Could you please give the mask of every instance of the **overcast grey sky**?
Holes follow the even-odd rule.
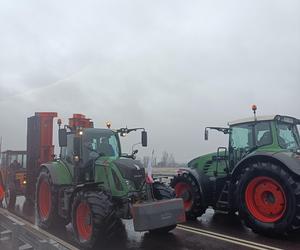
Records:
[[[149,131],[149,148],[140,150],[141,156],[154,150],[159,158],[163,150],[173,153],[177,161],[185,162],[200,154],[215,150],[218,145],[226,145],[226,136],[212,132],[209,143],[203,140],[204,126],[225,126],[229,120],[251,116],[250,106],[257,103],[259,114],[287,114],[300,117],[300,0],[261,0],[153,1],[132,0],[108,1],[0,0],[0,108],[1,112],[0,133],[3,137],[5,148],[25,148],[26,132],[26,118],[36,111],[57,111],[64,121],[73,113],[83,113],[92,118],[97,126],[103,126],[106,120],[112,121],[114,127],[129,126],[144,126]],[[126,150],[140,138],[135,134],[126,144]]]

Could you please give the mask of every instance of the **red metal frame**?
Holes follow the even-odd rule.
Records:
[[[54,159],[53,131],[53,119],[58,116],[56,112],[36,112],[34,116],[28,118],[27,129],[27,182],[26,197],[30,199],[30,200],[34,200],[35,186],[39,168],[42,163],[45,163]]]
[[[40,152],[39,163],[44,163],[53,160],[54,153],[53,136],[53,119],[58,116],[56,112],[36,112],[34,116],[39,117],[40,127]]]
[[[82,114],[73,114],[73,117],[71,118],[69,118],[69,126],[73,128],[79,128],[77,127],[88,128],[93,128],[93,123],[90,118],[86,118],[86,116]]]

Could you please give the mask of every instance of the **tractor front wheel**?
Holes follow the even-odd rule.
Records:
[[[248,166],[240,178],[238,186],[238,192],[237,203],[239,207],[239,214],[244,223],[255,232],[272,236],[287,233],[295,229],[300,228],[300,221],[299,219],[300,211],[297,211],[297,207],[300,207],[300,196],[298,195],[300,191],[300,183],[296,182],[293,176],[289,173],[281,166],[268,162],[260,162]]]
[[[111,237],[114,233],[114,232],[118,231],[117,227],[119,226],[118,222],[113,205],[108,196],[104,192],[97,190],[92,191],[81,191],[76,194],[72,204],[72,210],[71,215],[72,219],[72,223],[74,230],[75,235],[75,239],[80,246],[84,248],[93,248],[98,241],[104,240]]]
[[[57,192],[55,192],[55,189],[52,183],[52,179],[50,173],[45,169],[43,169],[40,173],[37,180],[36,196],[37,212],[38,225],[43,228],[47,229],[49,228],[56,223],[59,219],[58,213],[57,210]]]
[[[201,205],[201,201],[200,190],[194,178],[191,174],[187,173],[182,174],[174,177],[171,182],[171,188],[172,186],[175,190],[176,196],[178,198],[182,198],[183,200],[187,219],[191,220],[195,220],[198,217],[205,213],[207,207]]]

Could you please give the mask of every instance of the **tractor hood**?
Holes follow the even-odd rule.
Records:
[[[188,167],[190,168],[194,168],[196,169],[205,165],[206,164],[210,165],[211,164],[213,163],[213,158],[217,156],[217,152],[213,152],[208,154],[207,154],[199,156],[199,157],[193,159],[189,162],[188,163]],[[220,156],[224,156],[224,152],[220,152]]]
[[[116,165],[125,180],[126,179],[132,181],[137,189],[139,188],[144,181],[145,179],[145,170],[141,163],[135,160],[131,159],[118,159],[112,162]]]

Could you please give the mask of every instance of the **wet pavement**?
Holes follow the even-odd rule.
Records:
[[[290,249],[288,250],[300,249],[300,232],[296,232],[288,237],[276,238],[268,238],[254,233],[249,229],[243,226],[238,217],[215,213],[212,209],[208,209],[205,214],[196,221],[187,223],[182,226],[178,226],[177,228],[166,235],[155,235],[148,233],[142,233],[134,232],[133,225],[131,220],[127,221],[123,220],[120,224],[120,231],[108,241],[100,244],[94,249],[115,250],[154,250],[189,250],[212,249],[270,249],[274,250],[279,249]],[[49,231],[49,232],[70,243],[75,244],[72,240],[72,227],[70,223],[67,227],[59,226]],[[18,197],[17,206],[14,213],[34,223],[34,208],[29,208],[27,212],[31,210],[31,215],[24,215],[22,203],[25,201],[22,197]]]

